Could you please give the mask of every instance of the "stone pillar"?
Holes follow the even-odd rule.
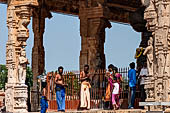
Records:
[[[43,37],[45,26],[45,19],[41,14],[39,11],[40,10],[34,10],[33,17],[33,23],[32,27],[33,25],[34,39],[34,45],[32,51],[32,63],[33,79],[33,86],[31,94],[31,111],[37,111],[39,106],[38,90],[37,87],[37,76],[42,74],[44,72],[45,62],[45,55],[43,43]]]
[[[93,3],[92,1],[86,2],[88,1],[81,1],[80,12],[79,11],[80,25],[81,44],[80,61],[80,70],[82,71],[85,64],[88,64],[92,70],[103,69],[105,69],[105,56],[104,52],[105,34],[105,28],[109,27],[110,29],[111,25],[107,18],[106,13],[108,12],[106,8],[102,5],[99,3]]]
[[[27,58],[26,57],[26,53],[25,49],[26,45],[26,40],[28,39],[29,35],[29,31],[27,27],[30,22],[31,12],[31,10],[32,6],[36,6],[37,4],[36,2],[22,1],[12,1],[8,3],[7,12],[7,18],[8,36],[8,40],[6,46],[6,65],[8,69],[8,81],[6,84],[5,89],[6,87],[5,96],[5,102],[6,110],[9,112],[27,112],[27,86],[25,85],[26,73],[26,68],[28,63],[29,63]]]
[[[146,85],[147,95],[147,101],[170,101],[170,87],[169,89],[170,83],[169,84],[170,76],[170,34],[169,30],[170,26],[170,20],[169,22],[170,16],[169,18],[170,12],[170,1],[165,1],[161,0],[157,1],[153,0],[150,0],[150,2],[146,2],[149,0],[142,0],[142,1],[146,7],[144,15],[144,17],[147,21],[147,26],[148,30],[152,32],[153,37],[150,37],[150,39],[148,42],[148,47],[146,48],[147,60],[149,72],[150,79],[149,77]]]
[[[31,111],[37,111],[39,106],[39,102],[37,84],[37,76],[42,74],[44,72],[45,66],[45,53],[43,43],[43,37],[45,26],[45,18],[47,17],[51,18],[51,13],[47,12],[47,10],[46,9],[41,7],[41,8],[34,9],[33,14],[33,23],[32,27],[33,25],[34,39],[34,45],[32,51],[32,63],[33,79],[33,86],[31,94]],[[40,6],[43,4],[39,3]]]

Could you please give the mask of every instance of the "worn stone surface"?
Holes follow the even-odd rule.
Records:
[[[26,48],[26,40],[28,39],[29,35],[29,31],[27,27],[30,21],[31,13],[31,6],[33,6],[37,5],[36,1],[31,1],[33,2],[27,1],[23,1],[17,0],[19,1],[11,1],[8,3],[7,10],[7,18],[8,36],[8,40],[6,46],[6,65],[8,69],[8,81],[5,88],[6,88],[5,95],[5,100],[6,110],[9,112],[27,112],[27,86],[25,85],[26,73],[26,68],[28,63],[29,63],[27,58],[26,57],[25,46]]]
[[[38,105],[39,104],[37,96],[38,95],[37,82],[37,76],[42,74],[44,71],[45,60],[45,56],[43,42],[43,35],[45,27],[45,18],[43,16],[42,11],[41,13],[40,9],[34,9],[33,18],[33,24],[34,40],[34,45],[32,51],[32,66],[33,76],[34,74],[33,79],[33,84],[31,101],[32,99],[31,105],[32,103],[31,111],[37,111]],[[42,16],[42,17],[40,16],[41,14]]]
[[[48,9],[44,6],[42,1],[39,1],[39,6],[35,8],[34,7],[33,14],[33,23],[32,23],[34,35],[34,45],[32,49],[32,63],[33,79],[33,83],[31,99],[32,100],[31,105],[32,103],[31,111],[37,111],[37,109],[39,105],[38,99],[37,97],[38,93],[37,86],[37,76],[42,74],[45,70],[44,71],[45,65],[45,52],[43,44],[43,36],[45,28],[45,19],[46,17],[51,18],[52,16]]]
[[[144,17],[147,21],[147,27],[149,31],[151,31],[153,36],[152,36],[148,42],[149,46],[147,47],[148,49],[148,57],[149,77],[145,86],[147,93],[147,101],[170,101],[170,96],[169,94],[170,90],[169,86],[170,74],[170,35],[169,29],[170,25],[169,21],[170,9],[170,1],[156,0],[150,0],[148,4],[144,4],[145,5],[147,6],[145,10]],[[147,3],[148,0],[144,0],[145,3]]]
[[[106,16],[108,10],[107,9],[104,5],[98,3],[97,6],[93,6],[92,3],[83,1],[84,2],[81,2],[79,17],[80,19],[80,27],[81,43],[80,62],[80,70],[83,70],[84,65],[87,64],[91,67],[89,68],[94,70],[101,69],[105,69],[105,56],[104,52],[105,34],[105,28],[109,27],[110,29],[111,25]]]

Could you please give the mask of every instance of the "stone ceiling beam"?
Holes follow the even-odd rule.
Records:
[[[110,15],[108,19],[112,22],[116,22],[125,24],[129,24],[130,22],[129,23],[129,18],[130,12],[128,11],[126,11],[122,9],[109,8],[110,10],[109,16]]]
[[[114,9],[112,10],[111,10],[109,16],[112,16],[109,19],[110,21],[115,22],[129,24],[129,16],[130,12],[135,12],[137,8],[141,7],[141,3],[140,0],[108,0],[106,1],[108,2],[104,3],[106,7],[110,8],[108,9]],[[57,0],[43,0],[45,1],[45,5],[47,6],[49,11],[56,13],[59,13],[73,16],[77,16],[79,14],[80,6],[79,0],[63,0],[65,1]],[[4,3],[8,0],[0,0],[0,2],[4,2]],[[95,4],[92,5],[99,4],[100,4],[99,0],[98,2],[97,0]]]
[[[112,3],[107,3],[107,6],[110,7],[122,8],[122,9],[133,12],[134,10],[135,12],[137,8],[136,8],[130,6],[118,4]]]

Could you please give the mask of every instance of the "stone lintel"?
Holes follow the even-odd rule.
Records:
[[[98,7],[83,8],[80,8],[79,12],[79,16],[80,20],[82,18],[90,19],[97,18],[110,18],[110,16],[108,12],[109,12],[107,8],[102,6],[98,6]]]

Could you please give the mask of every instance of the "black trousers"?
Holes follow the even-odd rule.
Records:
[[[140,89],[141,95],[140,94],[141,98],[141,102],[145,102],[146,97],[146,93],[144,87],[144,85],[140,85]],[[144,106],[139,107],[142,109],[144,109]]]
[[[140,85],[141,97],[141,102],[145,102],[146,97],[146,93],[144,87],[144,85]]]

